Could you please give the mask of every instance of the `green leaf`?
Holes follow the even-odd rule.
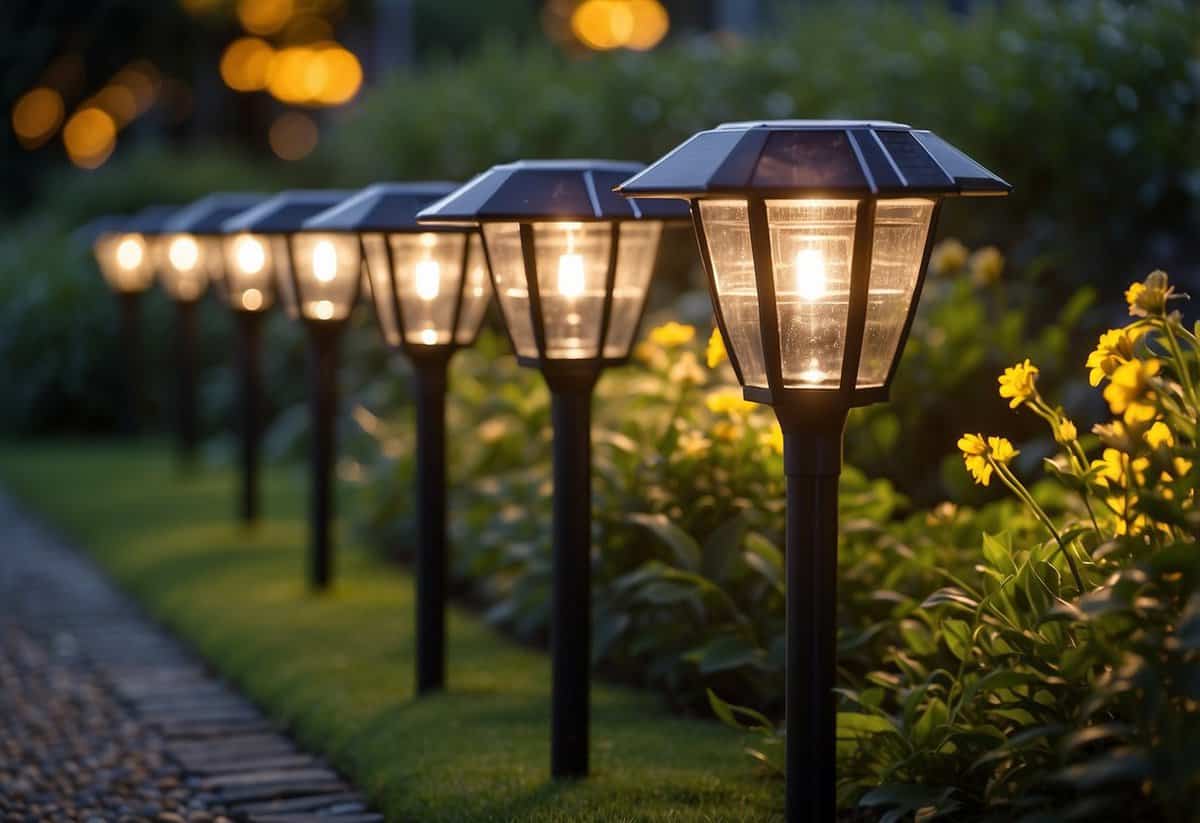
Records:
[[[727,703],[716,695],[712,689],[706,689],[710,706],[719,720],[726,725],[742,731],[758,731],[766,733],[775,734],[776,730],[773,724],[762,714],[752,709]],[[749,723],[745,725],[739,720],[739,716],[745,718]]]
[[[942,636],[950,652],[959,660],[965,660],[969,654],[973,643],[971,626],[964,621],[956,619],[945,619],[941,623]]]
[[[973,612],[978,608],[979,602],[964,593],[961,589],[954,587],[946,587],[936,591],[925,599],[921,605],[922,608],[932,608],[940,605],[953,604]]]
[[[760,662],[764,655],[763,651],[748,644],[739,636],[725,635],[714,640],[699,649],[698,667],[701,672],[707,674],[735,669]]]
[[[695,572],[700,569],[702,553],[700,546],[689,534],[670,521],[664,514],[636,513],[627,514],[626,518],[629,522],[646,529],[661,541],[670,551],[676,565],[685,570]]]
[[[982,541],[982,552],[984,557],[993,568],[1006,574],[1013,573],[1017,570],[1012,557],[1011,537],[1007,532],[994,536],[985,532]]]
[[[908,647],[911,651],[919,655],[930,655],[936,652],[936,642],[932,634],[925,625],[916,620],[907,619],[900,622],[900,632]]]
[[[870,714],[849,712],[838,712],[837,717],[837,733],[838,739],[855,739],[881,733],[898,733],[894,724],[886,716]]]

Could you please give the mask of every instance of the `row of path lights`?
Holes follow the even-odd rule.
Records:
[[[551,392],[553,433],[553,580],[551,634],[552,666],[552,773],[556,778],[587,775],[589,755],[589,721],[591,514],[590,420],[592,391],[602,369],[627,360],[642,315],[664,219],[686,219],[686,209],[666,200],[640,207],[613,194],[612,188],[643,167],[639,164],[592,161],[526,161],[494,167],[419,215],[422,223],[479,226],[507,334],[520,364],[540,369]]]
[[[293,258],[292,239],[308,218],[346,199],[347,191],[288,191],[269,198],[223,223],[227,301],[252,334],[255,357],[260,343],[260,318],[278,297],[289,317],[303,321],[309,335],[310,469],[309,585],[316,590],[328,588],[332,577],[333,474],[336,466],[337,359],[339,342],[361,281],[357,264],[339,263],[335,254],[300,254]],[[247,440],[258,442],[257,433]]]
[[[941,202],[948,195],[1007,195],[1008,184],[935,135],[895,123],[859,121],[770,121],[728,124],[696,135],[650,166],[602,161],[526,161],[493,167],[457,190],[444,183],[376,185],[351,196],[341,192],[286,192],[222,222],[224,264],[218,289],[235,312],[257,316],[279,295],[287,311],[307,324],[312,345],[313,465],[313,585],[328,584],[335,361],[338,336],[366,280],[384,339],[414,361],[418,413],[418,693],[444,686],[444,605],[446,578],[444,413],[447,362],[455,349],[474,341],[492,290],[497,296],[506,331],[520,364],[540,369],[551,391],[554,438],[552,775],[581,777],[588,773],[591,524],[590,411],[592,391],[603,368],[626,361],[639,327],[664,222],[691,218],[721,335],[746,400],[772,405],[783,431],[787,498],[786,543],[786,816],[789,823],[835,819],[835,719],[837,496],[845,421],[850,408],[885,400],[918,302]],[[121,295],[147,288],[145,221],[136,233],[105,233],[95,245],[105,276]],[[180,219],[172,227],[186,234],[203,234]],[[257,331],[240,342],[257,352]]]

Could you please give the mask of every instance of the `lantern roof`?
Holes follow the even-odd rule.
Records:
[[[91,220],[75,229],[71,236],[72,240],[83,245],[90,246],[103,235],[124,232],[130,218],[124,215],[102,215]]]
[[[221,232],[227,234],[246,232],[265,234],[285,234],[300,231],[307,219],[345,200],[352,192],[341,190],[289,190],[272,196],[257,205],[225,220],[221,225]]]
[[[1006,195],[1012,186],[932,132],[888,121],[786,120],[727,123],[697,134],[616,188],[620,195],[642,197],[700,197],[756,192],[772,195],[891,195]]]
[[[165,230],[172,233],[207,234],[220,234],[222,225],[227,220],[261,203],[268,196],[262,194],[237,192],[239,193],[214,193],[201,198],[177,211],[166,223]]]
[[[470,224],[493,221],[570,220],[593,221],[651,219],[656,220],[687,219],[687,209],[680,204],[632,201],[613,194],[613,187],[645,167],[641,163],[598,160],[523,160],[516,162],[493,166],[441,200],[427,207],[417,215],[420,224]]]
[[[156,235],[165,233],[167,221],[179,211],[180,206],[156,205],[151,205],[136,213],[127,220],[121,230],[148,235]]]
[[[437,228],[420,226],[416,218],[419,211],[458,189],[461,184],[447,181],[424,181],[399,183],[379,183],[367,187],[336,205],[309,218],[303,225],[304,230],[319,230],[345,232],[388,232],[427,231]]]

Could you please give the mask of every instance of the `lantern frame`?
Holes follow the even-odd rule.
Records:
[[[663,228],[688,221],[687,210],[667,200],[635,201],[613,195],[613,186],[645,167],[640,163],[603,160],[523,160],[492,167],[417,215],[417,223],[433,228],[448,225],[477,226],[483,240],[482,245],[502,323],[519,365],[540,369],[549,381],[594,380],[604,368],[628,362],[646,311],[650,283],[648,279],[625,352],[619,356],[606,356],[605,349],[611,329],[615,284],[619,270],[621,225],[641,221],[661,223]],[[534,225],[546,223],[608,224],[609,247],[595,356],[572,358],[548,356]],[[484,228],[486,224],[517,224],[519,233],[523,277],[527,289],[532,337],[537,354],[533,357],[518,350],[496,279],[497,275]],[[657,240],[651,273],[658,260],[662,239]]]
[[[731,122],[698,134],[615,189],[622,195],[643,198],[674,197],[688,200],[716,322],[746,400],[773,406],[782,421],[786,418],[805,419],[886,400],[919,304],[942,202],[950,196],[1003,196],[1011,186],[930,132],[887,121],[812,121]],[[785,385],[768,201],[819,199],[855,200],[855,218],[848,308],[843,328],[841,373],[837,387]],[[913,198],[930,202],[931,209],[913,290],[884,381],[878,387],[857,385],[868,310],[878,205]],[[732,340],[714,269],[701,203],[715,200],[745,203],[758,313],[758,329],[766,375],[766,386],[747,385],[740,355]]]

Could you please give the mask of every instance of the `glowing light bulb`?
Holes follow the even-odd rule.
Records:
[[[245,291],[242,296],[241,301],[244,308],[250,311],[255,311],[261,308],[263,304],[263,296],[261,291],[254,288],[250,288]]]
[[[256,237],[244,235],[236,239],[234,246],[234,255],[237,266],[245,274],[256,274],[264,269],[266,262],[266,251],[263,245]]]
[[[200,251],[197,242],[190,236],[176,237],[171,243],[168,250],[168,255],[171,265],[177,270],[183,272],[191,271],[198,263]]]
[[[816,357],[810,359],[808,366],[800,375],[802,384],[818,384],[824,381],[825,376],[825,372],[819,368],[819,363]]]
[[[415,281],[414,285],[417,296],[426,301],[431,301],[438,297],[440,289],[440,266],[437,261],[430,259],[425,259],[417,262],[415,269]]]
[[[137,239],[130,237],[126,237],[119,244],[116,250],[116,262],[122,269],[129,270],[137,268],[142,263],[144,256],[143,244]]]
[[[583,293],[585,281],[583,259],[582,255],[572,252],[560,254],[557,276],[557,287],[559,292],[564,298],[577,298]]]
[[[313,273],[318,282],[328,283],[334,280],[337,274],[338,263],[336,250],[333,244],[327,240],[320,240],[314,246],[312,256]]]
[[[795,284],[799,296],[806,301],[815,301],[825,296],[827,289],[827,279],[824,256],[821,249],[810,249],[798,250],[794,262]]]
[[[332,319],[334,309],[332,301],[326,300],[320,300],[315,303],[314,308],[314,313],[317,318],[323,320]]]
[[[433,345],[437,343],[438,337],[436,330],[431,328],[425,328],[421,334],[421,342],[426,345]]]

